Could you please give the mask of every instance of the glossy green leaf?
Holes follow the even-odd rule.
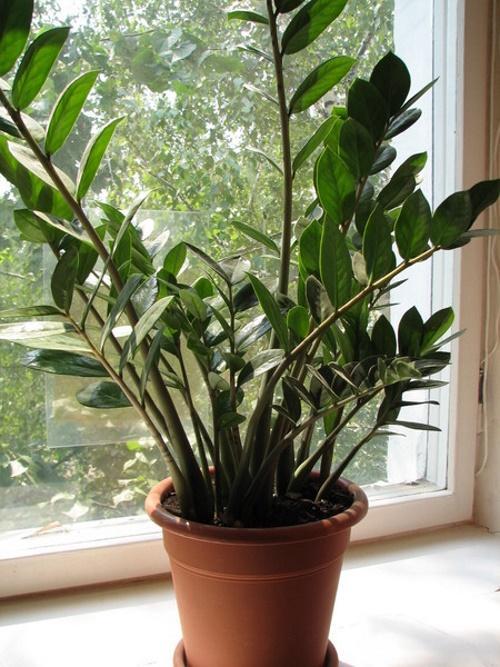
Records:
[[[203,322],[207,319],[207,307],[195,290],[181,289],[179,292],[179,296],[184,306],[191,316]]]
[[[294,175],[298,170],[324,141],[336,123],[340,123],[340,120],[336,116],[332,116],[327,118],[301,148],[293,160],[293,171]]]
[[[52,296],[56,305],[65,312],[69,312],[73,297],[74,289],[78,273],[78,253],[75,247],[68,249],[60,258],[52,274],[51,281],[51,290]]]
[[[281,347],[287,351],[289,348],[289,334],[286,321],[281,312],[279,305],[267,288],[256,276],[249,274],[248,277],[256,294],[260,304],[279,340]]]
[[[331,307],[330,301],[323,285],[314,275],[310,275],[305,282],[305,295],[310,314],[316,323],[321,322],[325,317],[327,313],[327,309]]]
[[[281,166],[270,156],[266,153],[260,149],[253,147],[247,147],[246,149],[251,152],[263,158],[275,169],[283,176],[283,170]]]
[[[411,156],[401,164],[399,168],[395,171],[387,185],[382,189],[377,198],[379,205],[385,210],[390,210],[396,208],[404,202],[414,190],[417,182],[416,177],[425,166],[427,159],[427,153],[423,152]]]
[[[387,104],[378,89],[371,83],[362,79],[356,79],[349,89],[347,107],[349,116],[355,119],[369,131],[374,140],[378,141],[384,136],[389,118],[389,112]]]
[[[306,308],[302,306],[294,306],[287,312],[287,324],[290,330],[292,330],[299,340],[305,339],[309,332],[309,314]]]
[[[23,50],[29,35],[33,9],[33,0],[0,0],[0,76],[3,76],[11,70]]]
[[[352,175],[358,180],[368,175],[371,171],[375,155],[374,147],[372,137],[365,127],[351,117],[342,124],[339,139],[339,155],[350,170]]]
[[[113,120],[101,129],[97,135],[89,141],[81,159],[77,179],[77,197],[80,201],[88,191],[94,179],[106,150],[117,126],[124,118],[118,118]]]
[[[213,259],[202,250],[196,246],[190,243],[185,242],[185,245],[201,259],[205,264],[222,278],[226,283],[230,283],[229,277],[220,264]]]
[[[480,181],[469,190],[472,208],[472,219],[471,224],[475,221],[478,216],[488,207],[496,203],[500,195],[500,179]]]
[[[21,136],[16,126],[8,120],[0,116],[0,131],[10,135],[11,136],[18,138]]]
[[[94,84],[99,73],[98,71],[90,71],[78,77],[68,84],[56,102],[49,120],[45,142],[45,150],[47,154],[52,155],[62,147],[73,127]]]
[[[396,264],[396,259],[392,249],[392,242],[390,229],[383,212],[378,205],[373,211],[369,218],[364,230],[363,239],[363,254],[366,264],[366,270],[371,283],[384,276],[395,268]]]
[[[420,355],[424,328],[424,324],[420,314],[416,307],[412,307],[404,313],[400,321],[398,329],[398,338],[399,354],[410,357],[417,357]]]
[[[435,432],[440,432],[441,430],[440,428],[428,424],[416,422],[405,421],[399,420],[387,422],[388,424],[395,425],[411,429],[418,430],[430,431]]]
[[[235,228],[246,236],[260,243],[269,249],[270,251],[279,256],[280,252],[279,248],[272,238],[259,230],[245,223],[236,220],[231,222]]]
[[[86,356],[64,351],[44,350],[32,350],[25,355],[22,361],[23,365],[32,369],[54,374],[84,377],[106,377],[109,375],[99,361],[92,357]]]
[[[434,213],[432,220],[430,232],[430,238],[433,244],[445,248],[449,247],[459,239],[463,232],[467,231],[471,223],[473,212],[470,192],[462,191],[451,195],[441,203]]]
[[[391,121],[387,130],[384,136],[385,140],[389,140],[399,135],[417,122],[422,114],[422,110],[415,108],[411,108],[399,115]]]
[[[162,331],[158,331],[155,335],[151,344],[149,347],[148,353],[141,373],[140,384],[140,394],[142,400],[146,390],[147,384],[151,370],[157,366],[158,361],[162,347],[162,343],[164,338]]]
[[[347,0],[311,0],[297,12],[286,28],[282,38],[282,51],[286,54],[293,54],[303,49],[313,42],[341,13],[347,3]]]
[[[24,317],[50,316],[63,315],[63,311],[51,305],[38,305],[34,306],[30,306],[8,309],[0,311],[0,319]]]
[[[390,115],[396,114],[402,107],[408,95],[411,84],[411,79],[410,74],[404,62],[393,53],[389,51],[376,65],[370,77],[370,82],[375,85],[386,101],[389,109]]]
[[[352,67],[355,61],[354,59],[346,56],[339,56],[330,59],[316,67],[306,78],[300,85],[292,97],[289,106],[289,114],[302,112],[314,104],[320,99],[345,77]]]
[[[404,105],[400,110],[400,113],[404,113],[413,106],[416,101],[417,101],[431,89],[434,85],[437,82],[438,78],[436,78],[427,84],[407,101]]]
[[[322,208],[336,225],[342,224],[351,217],[354,208],[355,190],[356,184],[353,176],[341,158],[326,148],[321,154],[316,164],[315,175],[316,189]]]
[[[395,237],[400,256],[404,259],[410,259],[416,257],[427,249],[428,245],[432,215],[430,207],[428,202],[421,190],[417,190],[407,198],[402,208],[395,225]]]
[[[397,151],[392,146],[388,145],[382,145],[378,150],[375,155],[374,160],[371,166],[370,175],[378,173],[388,167],[395,159],[397,155]]]
[[[442,337],[452,326],[454,319],[454,313],[452,307],[447,307],[436,312],[424,323],[421,349],[421,353],[426,354]]]
[[[78,285],[84,285],[87,279],[97,262],[98,258],[98,254],[96,250],[86,243],[80,243],[77,245],[78,261],[78,268],[77,279],[76,281]]]
[[[76,397],[79,402],[86,407],[102,409],[112,409],[117,408],[130,407],[130,403],[122,391],[118,384],[110,381],[101,381],[103,382],[93,383],[77,393]]]
[[[24,203],[28,208],[49,213],[68,220],[72,220],[74,216],[72,211],[59,192],[44,182],[23,166],[12,154],[9,148],[9,143],[6,137],[0,135],[0,173],[9,181],[17,187]]]
[[[256,12],[245,10],[235,10],[227,13],[228,20],[239,20],[257,23],[267,25],[270,23],[267,17]]]
[[[127,340],[122,353],[119,366],[121,372],[137,349],[145,339],[161,317],[174,298],[173,296],[168,296],[160,299],[144,312],[135,326],[131,335]]]
[[[327,216],[323,223],[320,253],[320,268],[321,278],[333,308],[338,309],[351,298],[352,275],[352,267],[350,255],[344,235],[340,231],[337,224]]]
[[[143,276],[134,273],[127,281],[118,295],[102,328],[99,344],[100,351],[102,350],[110,334],[116,325],[120,317],[129,303],[133,295],[137,290],[143,281]]]
[[[20,344],[28,347],[58,350],[66,350],[78,352],[90,352],[89,348],[87,344],[79,338],[75,337],[74,332],[74,328],[70,325],[62,322],[46,321],[26,321],[13,324],[6,324],[0,325],[0,340],[6,340]]]
[[[281,13],[287,13],[292,11],[300,6],[306,0],[276,0],[276,6],[277,10]]]
[[[320,248],[322,231],[322,227],[318,220],[312,220],[309,224],[303,231],[299,239],[300,263],[308,274],[319,275]]]
[[[244,365],[238,376],[238,386],[241,386],[245,383],[261,375],[276,367],[282,360],[284,356],[283,350],[279,349],[272,349],[268,350],[265,350],[258,353]]]
[[[8,146],[10,152],[17,161],[24,167],[42,181],[47,184],[52,188],[56,187],[53,180],[28,146],[23,145],[9,141]],[[73,193],[75,189],[74,183],[71,180],[63,171],[56,167],[53,167],[68,190]]]
[[[178,275],[182,268],[186,259],[187,250],[185,244],[181,242],[172,248],[167,254],[163,263],[163,269],[174,276]]]
[[[396,336],[393,327],[385,315],[380,315],[375,324],[372,331],[371,338],[372,342],[377,354],[383,355],[390,358],[395,356],[397,348]]]
[[[14,210],[14,219],[16,226],[19,230],[23,239],[35,243],[44,243],[55,242],[57,238],[57,232],[43,219],[28,209]]]
[[[40,91],[60,53],[69,33],[69,28],[63,27],[47,30],[39,35],[29,46],[24,55],[15,76],[12,88],[12,102],[16,109],[23,109],[30,105]]]

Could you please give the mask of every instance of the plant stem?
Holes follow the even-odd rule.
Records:
[[[272,0],[267,0],[267,8],[268,12],[277,90],[279,106],[281,129],[283,174],[283,215],[281,249],[281,257],[278,290],[281,294],[287,295],[289,283],[292,227],[293,188],[293,178],[290,135],[290,121],[286,97],[283,69],[283,58],[280,47],[277,25],[277,15],[274,10]]]

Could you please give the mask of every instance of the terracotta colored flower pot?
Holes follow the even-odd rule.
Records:
[[[365,516],[368,506],[367,498],[359,487],[346,481],[341,482],[355,497],[350,509],[328,519],[298,526],[256,529],[224,528],[186,521],[171,514],[161,506],[161,499],[173,488],[170,477],[154,487],[146,499],[146,509],[151,519],[162,527],[165,548],[169,556],[183,633],[183,663],[188,667],[324,667],[332,653],[328,646],[328,635],[344,552],[349,542],[350,528]],[[177,662],[182,654],[181,648],[177,653]]]

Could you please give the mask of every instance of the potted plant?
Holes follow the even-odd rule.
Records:
[[[93,137],[80,159],[75,182],[56,166],[58,150],[65,144],[99,73],[85,72],[63,90],[43,128],[25,113],[40,93],[67,38],[68,27],[45,30],[27,46],[33,9],[31,0],[0,1],[0,77],[0,102],[6,112],[0,120],[0,172],[17,187],[25,206],[13,214],[22,239],[46,245],[56,258],[50,281],[53,303],[1,312],[0,338],[31,347],[25,363],[40,370],[96,379],[77,395],[83,405],[94,408],[134,407],[164,457],[169,477],[152,489],[145,504],[149,515],[161,526],[172,569],[184,633],[174,664],[195,667],[239,667],[338,664],[328,633],[341,564],[351,528],[368,511],[364,491],[341,477],[347,465],[375,439],[401,427],[434,429],[398,418],[402,408],[411,404],[411,391],[438,386],[433,376],[449,365],[450,354],[443,350],[454,316],[448,307],[423,320],[415,306],[406,311],[396,330],[383,311],[387,294],[399,285],[406,270],[438,253],[462,246],[481,232],[470,229],[478,215],[498,198],[499,181],[486,181],[449,196],[433,213],[417,182],[427,154],[412,155],[388,176],[386,171],[397,155],[389,140],[411,127],[421,115],[415,104],[432,83],[409,99],[410,76],[404,63],[390,52],[375,66],[369,80],[355,79],[348,88],[345,106],[336,108],[295,156],[291,154],[290,124],[346,77],[355,61],[345,56],[333,57],[315,68],[295,91],[287,91],[283,61],[308,47],[341,13],[348,0],[266,0],[266,15],[243,9],[230,12],[228,19],[256,23],[270,34],[271,52],[258,52],[274,67],[282,146],[283,221],[279,240],[239,222],[237,229],[279,259],[278,284],[266,284],[241,253],[221,262],[215,253],[183,241],[160,255],[145,247],[134,218],[146,197],[142,197],[125,213],[102,201],[97,223],[89,218],[89,190],[120,118],[110,122]],[[296,172],[314,156],[316,161],[310,207],[294,221],[293,188]],[[372,422],[347,454],[339,459],[337,451],[345,429],[368,407]],[[200,276],[190,280],[182,270],[187,254],[199,259]],[[204,405],[196,401],[193,387],[204,386]]]

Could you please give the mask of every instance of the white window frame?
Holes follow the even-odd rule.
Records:
[[[483,244],[475,241],[456,254],[453,277],[454,302],[459,328],[468,330],[452,347],[453,362],[450,390],[450,416],[447,489],[435,492],[424,491],[417,494],[378,499],[374,501],[366,519],[353,529],[353,541],[379,539],[383,537],[469,521],[472,517],[478,407],[477,394],[480,360],[483,282]],[[0,597],[4,597],[149,577],[167,573],[169,568],[163,549],[160,530],[146,519],[134,517],[129,519],[105,520],[76,524],[60,532],[26,538],[27,530],[0,537]],[[489,0],[479,3],[474,0],[434,0],[435,33],[445,35],[443,40],[435,41],[434,65],[446,64],[433,104],[445,104],[446,97],[438,91],[443,90],[448,79],[457,83],[456,108],[446,109],[436,130],[434,169],[444,170],[442,199],[450,190],[465,187],[486,177],[487,136]],[[444,58],[451,40],[459,39],[456,46],[457,62]],[[452,165],[446,158],[450,146],[455,146]],[[454,125],[446,122],[456,114],[456,135]],[[466,130],[474,127],[474,136]]]

